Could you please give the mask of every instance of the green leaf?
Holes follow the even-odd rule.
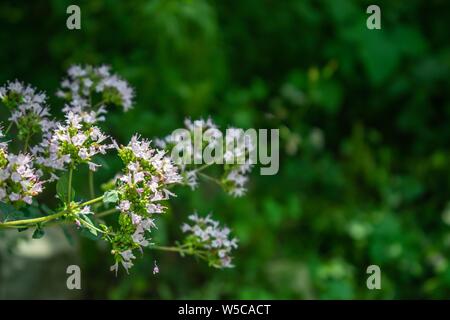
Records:
[[[117,190],[113,190],[105,192],[103,197],[103,201],[105,204],[112,203],[117,203],[119,200],[119,195]]]
[[[68,174],[63,174],[58,180],[56,186],[56,191],[61,201],[66,201],[68,194],[69,183],[69,179]],[[71,191],[72,201],[75,197],[75,191],[72,186]]]
[[[48,215],[54,214],[55,212],[46,205],[44,204],[42,204],[41,207],[42,211]]]
[[[95,236],[86,229],[82,229],[80,233],[81,233],[81,235],[91,240],[98,240],[98,238],[99,237]]]
[[[99,238],[99,236],[98,235],[94,235],[94,234],[90,232],[92,231],[86,228],[83,228],[81,231],[81,235],[89,239],[94,240],[98,240]]]
[[[61,200],[63,200],[67,198],[68,184],[68,176],[66,175],[62,175],[58,180],[56,186],[56,191]]]
[[[20,219],[25,217],[23,213],[15,208],[13,205],[4,203],[5,202],[0,202],[0,220],[4,221],[9,220],[15,220]]]
[[[7,216],[16,211],[16,208],[13,206],[9,204],[3,203],[5,202],[0,202],[0,214]]]
[[[95,157],[95,162],[101,165],[102,168],[106,169],[110,169],[110,166],[108,162],[104,159],[100,157],[96,158]]]
[[[89,224],[93,226],[94,226],[94,224],[90,218],[88,216],[84,215],[80,215],[80,218],[84,220]],[[97,230],[88,225],[84,225],[83,223],[83,226],[87,228],[89,231],[91,233],[96,236],[97,236]]]
[[[35,207],[30,207],[24,212],[26,212],[26,216],[29,218],[33,217],[37,217],[41,216],[41,210]]]
[[[61,228],[63,232],[63,233],[67,240],[70,245],[73,246],[75,243],[73,237],[70,233],[67,227],[65,226],[61,226]]]
[[[33,239],[39,239],[43,237],[45,233],[44,230],[43,231],[39,225],[38,225],[32,236]]]

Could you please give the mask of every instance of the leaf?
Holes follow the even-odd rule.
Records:
[[[70,245],[73,246],[75,243],[73,237],[70,233],[67,227],[65,226],[61,226],[61,228],[65,237]]]
[[[68,176],[66,175],[62,175],[58,180],[56,186],[56,191],[59,196],[61,200],[65,200],[67,198],[68,184]]]
[[[16,208],[13,206],[9,204],[3,203],[5,202],[0,202],[0,212],[5,213],[3,214],[8,214],[13,212],[16,211]]]
[[[68,174],[63,174],[58,180],[56,186],[56,191],[60,199],[61,200],[65,202],[67,200],[69,184],[69,179]],[[75,191],[72,186],[71,191],[72,201],[75,197]]]
[[[27,214],[25,215],[29,218],[33,217],[37,217],[41,216],[41,210],[35,207],[29,207],[27,211],[26,212]]]
[[[33,239],[39,239],[43,237],[45,233],[43,229],[38,225],[32,236]]]
[[[117,190],[113,190],[105,192],[103,197],[103,201],[105,204],[112,203],[116,203],[119,201],[119,197],[118,192]]]
[[[15,220],[19,219],[24,218],[24,213],[16,209],[13,205],[4,203],[5,202],[0,202],[0,220],[4,221],[9,220]]]
[[[94,224],[90,218],[88,216],[84,215],[80,215],[80,218],[86,221],[89,225],[82,224],[89,230],[90,234],[91,233],[96,236],[97,236],[97,230],[93,228]],[[90,226],[91,225],[93,226]]]
[[[96,235],[92,234],[90,230],[86,228],[83,228],[80,233],[81,233],[81,235],[89,239],[93,240],[97,240],[99,239],[98,235]]]
[[[102,167],[102,168],[106,169],[110,169],[110,166],[106,160],[100,157],[96,158],[95,157],[95,162],[101,165]]]

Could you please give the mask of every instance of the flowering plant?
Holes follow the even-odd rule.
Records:
[[[232,267],[231,251],[237,248],[237,240],[230,237],[230,229],[223,227],[209,215],[202,217],[195,214],[189,216],[190,224],[184,223],[181,228],[186,237],[172,247],[157,245],[151,242],[150,233],[157,228],[157,218],[166,212],[168,200],[176,195],[176,187],[187,185],[193,189],[197,188],[199,176],[215,181],[233,196],[242,196],[245,191],[246,176],[252,166],[245,162],[237,165],[223,164],[223,174],[217,178],[205,174],[204,170],[210,165],[175,163],[170,155],[180,137],[175,134],[156,140],[156,144],[135,134],[127,144],[121,144],[100,129],[98,124],[105,120],[109,108],[120,107],[125,112],[132,108],[134,91],[126,81],[111,72],[109,67],[71,66],[56,95],[64,101],[63,111],[64,119],[59,121],[51,116],[46,94],[18,81],[9,82],[0,88],[0,103],[9,111],[9,118],[3,119],[0,128],[0,231],[34,229],[33,239],[44,236],[46,226],[56,223],[73,223],[80,231],[88,232],[97,239],[106,241],[110,244],[114,262],[111,268],[117,274],[120,264],[127,272],[133,266],[136,250],[143,252],[143,248],[178,252],[182,255],[192,255],[204,260],[211,266],[219,268]],[[96,196],[94,185],[94,172],[101,168],[101,157],[108,152],[115,152],[122,161],[123,169],[104,186],[104,193]],[[87,165],[90,199],[84,199],[77,195],[73,187],[73,175],[83,166]],[[218,128],[211,120],[185,121],[187,130]],[[59,204],[53,211],[40,197],[44,189],[54,191]],[[225,153],[224,158],[249,152],[236,147]],[[114,214],[118,217],[115,224],[107,225],[102,217]],[[155,262],[154,273],[160,272]]]

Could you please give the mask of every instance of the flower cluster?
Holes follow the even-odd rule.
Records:
[[[125,112],[131,109],[134,96],[134,91],[125,80],[121,79],[118,75],[111,73],[109,66],[94,67],[89,65],[85,66],[74,65],[69,68],[67,77],[61,82],[61,89],[57,92],[57,96],[76,103],[74,103],[76,107],[86,107],[90,104],[90,100],[96,95],[99,99],[98,106],[110,104],[116,105],[122,107]]]
[[[7,163],[7,143],[5,142],[1,142],[4,138],[5,136],[3,132],[3,129],[0,125],[0,168],[3,168]]]
[[[14,123],[18,129],[18,138],[22,140],[29,139],[34,135],[48,132],[54,125],[54,121],[49,118],[50,114],[48,108],[45,104],[47,98],[45,94],[38,91],[30,85],[26,85],[18,81],[13,82],[9,82],[4,86],[0,88],[0,99],[11,111],[11,115],[8,120]]]
[[[162,139],[155,139],[155,144],[159,147],[163,149],[170,150],[177,145],[184,142],[183,147],[183,155],[186,159],[201,158],[204,145],[202,145],[202,148],[195,150],[193,146],[192,139],[195,135],[196,131],[200,134],[202,134],[207,131],[212,132],[218,132],[216,124],[215,124],[210,117],[206,120],[200,119],[193,121],[187,117],[184,121],[184,124],[187,131],[174,131],[172,134],[168,135]],[[182,171],[189,171],[185,162],[176,163]]]
[[[169,198],[174,194],[167,189],[169,185],[180,182],[180,177],[170,158],[166,156],[164,151],[155,149],[150,146],[150,142],[144,139],[140,140],[137,136],[133,136],[127,146],[122,146],[119,150],[119,155],[124,163],[125,169],[118,182],[120,192],[119,195],[121,201],[118,208],[124,213],[139,215],[143,217],[156,213],[161,213],[164,209],[158,202]]]
[[[156,226],[153,219],[147,218],[142,218],[136,215],[137,220],[130,219],[128,215],[121,213],[119,221],[120,227],[120,233],[115,236],[111,241],[113,249],[112,252],[115,258],[115,264],[110,269],[111,271],[115,271],[117,275],[119,263],[120,262],[128,274],[129,269],[133,266],[132,260],[136,258],[133,253],[133,249],[138,249],[142,252],[142,248],[150,245],[150,238],[146,235],[150,233],[152,228],[156,228]]]
[[[108,138],[98,127],[86,125],[81,117],[77,114],[70,112],[66,116],[65,126],[59,123],[50,140],[44,143],[48,143],[48,149],[42,149],[49,152],[48,158],[38,157],[38,162],[49,164],[49,167],[58,168],[65,167],[63,166],[69,164],[73,167],[83,163],[88,163],[90,171],[95,171],[99,165],[93,162],[92,159],[96,154],[105,154],[108,149],[114,148],[114,144],[107,144],[106,141]],[[47,163],[50,161],[55,163]]]
[[[240,197],[244,195],[247,190],[245,185],[248,180],[247,174],[251,171],[251,164],[246,163],[241,165],[237,165],[227,170],[222,179],[222,182],[229,194],[235,197]]]
[[[192,252],[201,258],[206,259],[209,263],[211,265],[218,268],[229,268],[234,266],[231,263],[231,251],[237,248],[237,238],[229,238],[230,234],[230,229],[226,227],[220,228],[218,222],[214,220],[208,215],[205,217],[200,217],[195,213],[187,217],[194,223],[191,225],[186,223],[181,226],[183,232],[188,234],[184,241],[183,247],[186,247],[187,252]]]
[[[241,129],[235,128],[227,128],[227,134],[231,139],[229,138],[225,149],[227,150],[224,155],[224,162],[227,163],[234,158],[234,163],[225,165],[224,172],[222,176],[222,182],[225,189],[229,194],[235,197],[240,197],[244,195],[246,191],[246,187],[245,186],[248,180],[247,174],[251,173],[252,165],[249,160],[249,156],[255,149],[254,141],[248,138]],[[234,142],[238,140],[238,144]]]
[[[5,137],[5,135],[3,131],[3,129],[1,125],[0,123],[0,155],[3,149],[6,149],[7,145],[7,143],[2,141]]]
[[[183,153],[183,158],[175,162],[179,167],[181,175],[183,179],[183,184],[190,186],[194,190],[198,185],[198,178],[200,171],[198,165],[191,164],[193,161],[186,163],[182,159],[202,159],[204,151],[206,147],[213,149],[217,147],[225,152],[217,162],[223,165],[223,172],[219,182],[224,189],[231,195],[237,197],[243,196],[246,191],[245,185],[248,179],[247,175],[251,172],[252,166],[250,162],[250,153],[255,150],[254,142],[248,137],[242,129],[234,128],[227,128],[225,140],[215,123],[209,117],[207,120],[201,119],[195,120],[185,119],[184,123],[186,130],[175,131],[171,134],[162,139],[156,139],[156,144],[160,147],[170,151],[181,146]],[[194,140],[196,136],[201,138],[201,148],[194,148]]]
[[[99,129],[98,122],[105,121],[108,105],[116,105],[126,111],[131,108],[134,95],[133,89],[121,78],[110,72],[109,67],[71,66],[56,95],[66,100],[63,107],[64,119],[58,122],[52,118],[45,94],[18,81],[10,82],[0,88],[0,102],[10,113],[6,130],[0,125],[0,204],[8,210],[8,219],[0,222],[0,229],[22,229],[35,228],[32,238],[41,238],[44,234],[44,229],[48,222],[71,221],[82,234],[110,242],[115,264],[110,268],[117,273],[120,265],[128,272],[137,256],[136,252],[148,248],[191,254],[208,261],[211,266],[221,268],[232,267],[230,254],[237,246],[237,240],[229,238],[230,229],[219,227],[219,223],[208,217],[189,216],[194,225],[185,224],[182,228],[187,235],[183,243],[169,248],[152,244],[150,236],[156,228],[155,217],[167,211],[167,201],[175,195],[171,189],[175,184],[186,184],[194,188],[200,173],[206,166],[200,168],[195,164],[176,163],[167,153],[184,138],[174,133],[157,143],[161,148],[152,147],[151,142],[135,134],[127,145],[118,145],[114,140]],[[123,168],[111,182],[104,184],[106,193],[96,194],[94,171],[100,166],[98,160],[111,149],[115,149],[123,164]],[[224,163],[222,179],[215,179],[232,195],[242,195],[250,166]],[[217,147],[221,136],[211,119],[191,121],[187,118],[185,125],[189,134],[210,132]],[[75,193],[73,184],[75,171],[82,164],[88,164],[87,192]],[[59,199],[58,210],[49,209],[37,196],[44,190],[44,183],[46,189],[56,189],[55,196]],[[195,158],[202,157],[203,148],[198,150],[189,145],[185,150],[188,156]],[[224,161],[230,156],[243,156],[247,151],[234,147],[222,157]],[[116,213],[117,221],[109,226],[102,217]],[[153,274],[159,273],[159,267],[154,261]]]
[[[8,109],[13,109],[22,104],[44,104],[47,96],[43,93],[38,93],[35,88],[29,85],[26,85],[16,80],[17,81],[10,82],[8,81],[5,86],[0,87],[0,99]]]
[[[120,236],[113,238],[113,250],[115,254],[116,263],[111,269],[117,271],[118,261],[127,269],[132,265],[131,261],[134,257],[131,250],[149,245],[146,233],[156,226],[151,216],[155,214],[163,213],[165,209],[159,202],[167,199],[174,194],[167,189],[169,185],[180,182],[180,178],[175,167],[163,151],[152,148],[148,140],[140,140],[137,136],[133,136],[129,144],[118,149],[119,154],[125,166],[123,174],[116,180],[116,189],[118,200],[117,209],[122,213],[119,220]]]
[[[5,148],[0,148],[0,201],[7,203],[14,203],[20,205],[24,203],[28,204],[32,204],[32,198],[41,192],[43,188],[42,184],[32,165],[32,158],[28,155],[20,153],[18,155],[10,154],[9,155]]]
[[[88,104],[86,100],[75,100],[77,101],[72,101],[64,106],[63,111],[65,114],[72,113],[77,115],[81,118],[82,122],[88,125],[93,125],[97,123],[97,122],[101,122],[105,121],[106,117],[105,116],[107,112],[105,106],[101,105],[97,108],[93,108]]]
[[[60,157],[64,159],[69,158],[74,166],[80,163],[88,163],[90,170],[95,171],[98,165],[90,161],[96,154],[105,154],[107,149],[113,148],[114,144],[106,144],[105,142],[108,137],[97,127],[93,126],[84,126],[83,119],[76,114],[69,112],[66,116],[66,125],[59,125],[52,138],[52,142],[58,149]]]

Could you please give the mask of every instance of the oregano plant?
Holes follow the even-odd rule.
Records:
[[[46,94],[29,85],[17,81],[9,82],[0,88],[0,104],[8,111],[9,117],[0,120],[0,232],[9,232],[33,229],[32,238],[37,239],[44,237],[46,228],[55,224],[70,225],[97,241],[107,241],[111,247],[112,261],[111,271],[117,273],[120,265],[128,272],[132,265],[137,253],[145,248],[174,252],[197,257],[218,268],[232,267],[232,250],[237,248],[237,240],[231,237],[230,229],[223,227],[209,215],[201,216],[195,213],[189,216],[187,222],[180,221],[180,227],[185,237],[172,246],[152,242],[151,233],[157,232],[158,219],[163,219],[172,198],[176,196],[177,188],[188,186],[193,190],[197,188],[199,176],[215,182],[231,195],[242,196],[251,166],[248,162],[220,165],[221,172],[219,176],[212,176],[205,173],[210,165],[175,162],[170,155],[181,140],[180,136],[172,134],[162,139],[156,139],[155,143],[136,134],[126,143],[117,141],[99,128],[98,123],[106,121],[109,108],[120,108],[125,112],[133,108],[134,90],[128,83],[105,66],[71,66],[56,93],[62,100],[63,119],[56,119],[51,115]],[[103,156],[112,152],[122,160],[122,170],[101,187],[96,188],[94,176],[95,172],[102,169]],[[82,167],[87,167],[86,185],[90,197],[86,198],[74,190],[74,175],[82,174]],[[217,128],[211,119],[191,121],[187,118],[185,125],[187,131],[204,130]],[[236,147],[224,155],[225,159],[235,155],[244,155],[253,149],[248,144],[242,148]],[[52,207],[41,195],[44,190],[53,193],[58,205]],[[104,216],[115,215],[115,224],[106,224]],[[96,194],[95,190],[102,189],[104,194]],[[154,273],[160,272],[155,262]]]

